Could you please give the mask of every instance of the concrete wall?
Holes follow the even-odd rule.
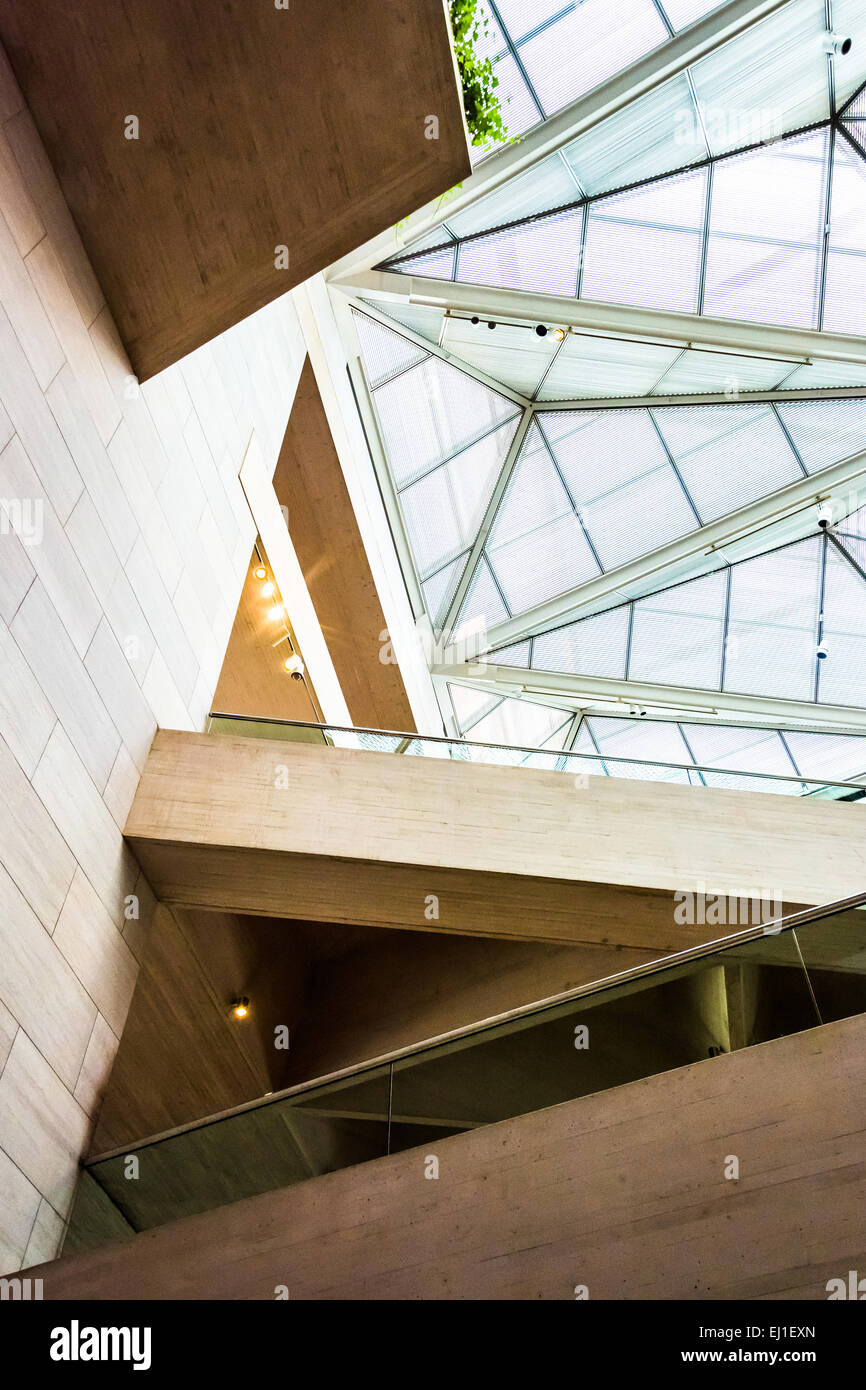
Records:
[[[281,299],[139,389],[28,111],[0,53],[0,493],[33,529],[27,537],[13,533],[0,509],[0,1076],[0,1271],[53,1255],[72,1196],[79,1153],[84,1149],[135,984],[139,946],[150,895],[121,832],[156,726],[200,730],[209,707],[253,544],[254,527],[237,475],[253,429],[267,457],[276,462],[304,353],[291,302]],[[124,899],[133,892],[142,900],[140,921],[125,921]]]
[[[573,1300],[576,1286],[586,1286],[590,1299],[825,1299],[827,1280],[866,1268],[862,1213],[866,1192],[866,1158],[863,1147],[862,1061],[866,1038],[866,1015],[859,1016],[719,1057],[338,1172],[212,1211],[34,1271],[48,1299],[274,1299],[276,1285],[286,1285],[293,1300],[421,1299]],[[440,1160],[438,1180],[424,1177],[430,1152]],[[725,1178],[733,1156],[739,1160],[739,1179]]]

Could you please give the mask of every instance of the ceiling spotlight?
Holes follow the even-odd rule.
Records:
[[[258,565],[254,570],[254,575],[257,580],[265,580],[267,577],[267,569],[262,565]]]
[[[548,333],[548,328],[542,324],[538,324],[535,329],[536,334],[540,337],[546,337]]]
[[[302,679],[305,669],[304,664],[299,654],[293,653],[283,662],[283,667],[286,672],[291,675],[292,679],[298,680]]]
[[[269,580],[262,585],[262,592],[265,597],[271,597],[276,591],[274,583]]]
[[[480,321],[478,314],[471,317],[470,322],[474,325],[478,325]]]
[[[647,712],[644,708],[637,706],[631,706],[629,710],[629,716],[635,718],[641,718],[646,717]]]
[[[230,1016],[234,1019],[241,1020],[247,1017],[250,1011],[250,999],[246,996],[242,996],[232,1001],[230,1012]]]
[[[824,36],[823,43],[823,51],[832,56],[847,56],[850,52],[853,46],[853,40],[851,37],[835,33],[828,33]]]
[[[487,326],[489,330],[494,330],[497,326],[495,321],[488,321]]]
[[[816,653],[818,660],[823,660],[827,659],[828,651],[825,645],[822,641],[818,647]]]
[[[833,506],[831,500],[827,500],[819,504],[818,509],[818,525],[822,530],[826,530],[833,522]]]
[[[567,330],[563,328],[558,328],[554,330],[554,339],[558,342],[564,341],[567,335]]]

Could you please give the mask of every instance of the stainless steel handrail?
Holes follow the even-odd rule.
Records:
[[[838,901],[810,908],[671,954],[546,998],[407,1046],[255,1099],[89,1158],[83,1166],[90,1168],[100,1163],[251,1111],[372,1071],[452,1042],[475,1036],[513,1021],[543,1013],[573,1001],[662,972],[747,943],[768,935],[774,936],[846,911],[866,906],[865,892]]]
[[[503,749],[555,759],[570,759],[651,767],[677,771],[706,773],[717,776],[723,775],[790,783],[800,786],[829,787],[866,791],[866,782],[836,781],[827,778],[768,773],[693,763],[686,764],[615,755],[468,740],[463,738],[330,724],[266,717],[211,712],[208,722],[219,719],[252,724],[311,729],[323,733],[365,734],[398,739],[406,746],[414,742],[435,743],[478,748]],[[372,750],[400,756],[406,749]]]

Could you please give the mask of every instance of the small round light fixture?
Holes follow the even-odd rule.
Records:
[[[497,326],[496,321],[488,321],[487,326],[489,330],[494,330]]]
[[[546,337],[548,333],[548,328],[542,324],[538,324],[535,329],[536,334],[540,337]]]
[[[554,334],[553,335],[556,342],[563,342],[567,335],[566,329],[560,327],[554,330]]]
[[[302,659],[298,653],[292,653],[283,663],[284,670],[295,680],[299,680],[303,677],[305,668]]]
[[[268,579],[262,586],[262,592],[265,597],[271,597],[276,591],[274,583]]]
[[[823,48],[826,53],[832,56],[847,56],[853,48],[853,40],[850,36],[832,32],[824,35]]]
[[[233,1001],[230,1010],[230,1016],[236,1020],[242,1020],[249,1016],[250,1008],[250,999],[246,996],[241,996]]]
[[[473,325],[478,325],[480,321],[479,315],[473,315],[470,320]]]
[[[262,565],[257,565],[254,570],[254,575],[257,580],[264,581],[267,577],[267,569]]]

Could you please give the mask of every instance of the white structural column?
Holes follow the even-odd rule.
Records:
[[[365,433],[349,373],[350,356],[340,330],[324,279],[320,274],[291,292],[326,416],[381,603],[392,648],[399,666],[418,732],[441,734],[443,724],[421,639],[395,547],[397,535],[393,534],[369,450],[376,441]]]

